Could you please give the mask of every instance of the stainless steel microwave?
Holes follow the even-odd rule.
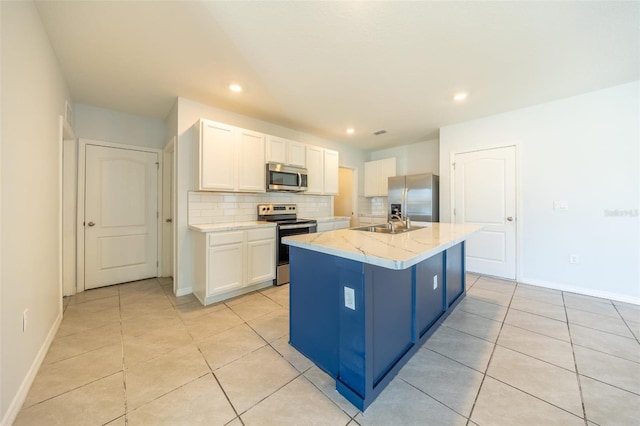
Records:
[[[271,192],[303,192],[307,190],[307,179],[308,173],[306,168],[304,168],[277,163],[266,163],[266,191]]]

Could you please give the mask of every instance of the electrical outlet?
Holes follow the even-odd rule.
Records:
[[[433,278],[433,289],[436,290],[438,286],[438,277],[436,274]]]
[[[356,309],[355,304],[355,293],[353,288],[345,287],[344,288],[345,307],[354,310]]]
[[[22,331],[23,333],[27,331],[27,327],[28,309],[26,309],[23,311],[22,324]]]
[[[579,256],[577,254],[573,254],[571,255],[570,256],[570,264],[578,264],[579,262]]]

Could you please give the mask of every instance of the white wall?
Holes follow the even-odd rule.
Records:
[[[76,137],[88,139],[160,149],[164,147],[166,141],[165,124],[161,119],[140,116],[84,104],[77,102],[74,106],[74,131]]]
[[[68,92],[58,64],[35,6],[32,2],[1,2],[1,57],[2,61],[1,130],[1,232],[0,243],[2,247],[0,286],[1,298],[1,377],[0,424],[10,424],[17,413],[60,320],[62,312],[61,287],[59,281],[59,171],[60,139],[59,116],[63,115]],[[22,333],[22,312],[29,309],[27,331]]]
[[[194,102],[179,97],[177,111],[178,117],[177,122],[176,177],[176,214],[174,218],[176,229],[175,241],[176,253],[175,279],[177,286],[177,294],[185,294],[190,292],[193,284],[193,257],[192,240],[188,225],[188,192],[194,189],[194,151],[195,137],[191,128],[200,118],[204,118],[244,128],[309,144],[336,150],[340,152],[339,165],[345,167],[356,168],[360,170],[359,189],[363,190],[363,173],[365,157],[365,153],[357,148],[349,147],[308,134],[283,127],[224,110]],[[169,116],[166,123],[170,123],[173,119]]]
[[[450,166],[453,153],[500,145],[517,145],[519,153],[518,214],[519,250],[518,281],[593,295],[640,303],[640,218],[638,214],[640,199],[640,133],[639,83],[635,82],[494,116],[442,128],[440,132],[440,215],[442,221],[450,220]],[[553,211],[553,201],[568,201],[569,211]],[[607,216],[607,210],[627,211],[631,216]],[[580,264],[569,264],[569,254],[579,254]]]
[[[439,141],[436,139],[374,151],[370,153],[370,160],[376,160],[393,157],[397,157],[396,169],[397,175],[405,175],[423,173],[430,173],[439,174]]]

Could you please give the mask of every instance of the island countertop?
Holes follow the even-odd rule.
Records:
[[[431,223],[426,227],[398,234],[388,234],[363,231],[352,229],[344,229],[320,233],[297,235],[283,238],[282,242],[288,245],[391,269],[400,270],[408,268],[467,239],[468,237],[482,229],[482,226],[465,224],[439,223]]]

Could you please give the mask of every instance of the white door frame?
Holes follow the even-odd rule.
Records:
[[[85,187],[86,149],[87,145],[91,145],[103,147],[123,149],[153,153],[157,154],[158,161],[157,186],[158,192],[157,207],[157,212],[161,212],[162,204],[162,177],[163,155],[162,150],[138,146],[106,142],[102,141],[80,138],[78,145],[78,162],[77,221],[77,291],[81,292],[85,290],[85,240],[84,229],[85,207]],[[162,224],[162,220],[157,220],[157,253],[158,265],[156,269],[156,277],[161,270]]]
[[[161,272],[163,276],[167,276],[167,271],[170,276],[174,277],[174,254],[175,250],[172,236],[175,232],[175,215],[172,207],[175,203],[174,190],[174,185],[175,163],[174,159],[175,155],[175,145],[176,137],[174,136],[167,142],[163,151],[162,195],[163,203],[163,207],[161,216],[163,224],[162,227],[162,247],[163,259]],[[172,219],[169,232],[167,232],[164,224],[168,217]],[[166,256],[169,251],[170,264],[168,267],[165,261],[168,256]],[[167,245],[167,241],[172,241],[171,246]]]
[[[473,148],[468,148],[450,152],[449,170],[450,182],[450,195],[449,222],[455,223],[454,213],[456,196],[455,191],[455,174],[454,165],[456,155],[512,147],[515,149],[515,173],[516,177],[515,186],[515,194],[516,222],[515,226],[516,230],[516,235],[515,270],[516,281],[520,280],[521,262],[519,254],[522,250],[520,237],[522,229],[523,218],[521,214],[523,210],[521,203],[520,191],[521,183],[519,167],[520,161],[520,151],[518,143],[510,143],[512,144],[486,145]]]

